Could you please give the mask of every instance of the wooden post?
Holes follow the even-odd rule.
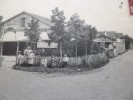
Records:
[[[26,48],[28,46],[28,42],[26,40]]]
[[[18,54],[19,50],[19,40],[17,43],[17,53],[15,54]]]
[[[1,41],[1,55],[3,55],[3,41]]]
[[[76,59],[77,57],[77,38],[76,40]]]
[[[18,57],[17,59],[19,48],[19,42],[18,40],[17,45],[16,56],[16,63],[17,65],[17,61]]]
[[[35,45],[36,47],[36,42],[33,42],[34,50],[34,55],[35,53],[36,48]]]
[[[3,42],[5,30],[3,28],[1,39],[2,37],[1,46],[1,55],[3,55]]]
[[[85,55],[87,55],[87,44],[85,47]]]
[[[62,43],[60,43],[60,56],[62,59]]]
[[[17,62],[17,57],[19,49],[19,42],[18,40],[17,45],[16,56],[16,64]]]
[[[87,55],[87,50],[88,52],[87,45],[87,41],[85,41],[85,55]]]

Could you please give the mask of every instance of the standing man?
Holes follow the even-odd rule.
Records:
[[[114,46],[114,56],[117,56],[118,54],[116,48],[116,46]]]
[[[109,54],[111,55],[109,55],[112,59],[114,56],[114,52],[113,48],[114,50],[112,43],[110,43],[109,46]]]
[[[22,63],[22,58],[21,51],[19,51],[17,56],[17,60],[16,63],[19,67]]]
[[[30,52],[31,48],[29,45],[24,51],[25,64],[28,65],[28,56]]]
[[[31,51],[30,49],[28,56],[28,66],[33,66],[34,62],[34,58],[35,56],[32,49]]]
[[[24,55],[27,56],[28,56],[29,52],[30,52],[31,48],[29,45],[24,51]]]
[[[51,67],[54,68],[57,66],[57,61],[55,57],[53,56],[55,55],[52,55],[51,60]]]
[[[63,67],[67,67],[69,59],[66,54],[65,54],[63,58]]]

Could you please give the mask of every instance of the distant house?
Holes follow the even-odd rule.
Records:
[[[109,44],[111,44],[113,41],[111,38],[106,36],[102,34],[98,34],[94,40],[93,38],[93,41],[102,45],[102,47],[107,48],[108,48]]]
[[[27,46],[29,41],[28,37],[24,36],[24,32],[25,28],[28,28],[28,23],[30,23],[32,19],[33,18],[37,20],[38,20],[39,24],[39,29],[42,31],[40,37],[41,37],[39,42],[39,48],[57,48],[57,43],[52,43],[52,45],[51,45],[44,41],[47,40],[49,40],[48,33],[50,33],[50,27],[54,25],[50,20],[50,19],[44,17],[29,13],[25,12],[22,12],[18,14],[3,22],[3,29],[4,27],[2,38],[0,39],[1,45],[2,43],[1,48],[1,54],[6,55],[16,55],[16,52],[19,51],[23,51],[26,46]],[[43,42],[41,42],[42,41],[43,39]]]
[[[125,51],[125,40],[121,38],[123,38],[123,33],[117,33],[114,31],[102,31],[104,32],[99,32],[95,39],[93,41],[101,44],[104,48],[108,48],[109,46],[109,44],[113,44],[113,46],[116,46],[116,49],[118,53],[121,53]]]

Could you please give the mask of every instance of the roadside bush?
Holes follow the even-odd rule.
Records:
[[[101,45],[97,43],[93,42],[91,46],[91,54],[96,54],[103,53],[105,51]]]
[[[69,57],[68,66],[71,67],[80,67],[82,64],[82,58],[81,57],[75,58],[71,57],[70,59]]]
[[[88,55],[84,57],[83,58],[83,62],[85,63],[84,66],[88,68],[98,68],[107,63],[109,60],[106,54],[105,53],[101,53],[99,54],[93,55],[95,54],[91,55]]]

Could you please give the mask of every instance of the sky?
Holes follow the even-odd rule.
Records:
[[[23,11],[29,12],[32,13],[45,17],[50,18],[51,14],[52,14],[51,10],[58,6],[59,10],[63,10],[66,17],[67,18],[66,21],[69,20],[70,16],[71,16],[76,13],[79,15],[82,20],[85,20],[85,23],[96,27],[98,31],[115,31],[119,33],[128,34],[128,35],[133,37],[133,16],[130,16],[129,11],[128,4],[128,0],[0,0],[0,15],[4,17],[3,21],[14,16]]]

